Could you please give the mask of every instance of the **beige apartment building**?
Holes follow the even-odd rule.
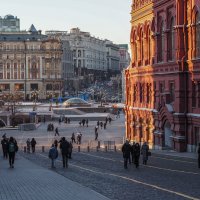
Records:
[[[19,96],[23,99],[48,99],[52,97],[57,97],[62,95],[63,85],[63,81],[61,77],[61,59],[62,53],[61,42],[57,39],[53,37],[49,37],[41,34],[41,31],[37,31],[33,25],[32,25],[28,31],[18,32],[0,32],[0,95],[1,99],[6,99],[15,97]]]

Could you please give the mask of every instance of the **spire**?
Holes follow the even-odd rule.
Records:
[[[34,25],[32,24],[28,31],[32,33],[36,33],[37,31]]]

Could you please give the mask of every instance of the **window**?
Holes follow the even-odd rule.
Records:
[[[160,82],[159,85],[159,91],[160,93],[164,93],[165,87],[164,86],[164,82]]]
[[[196,85],[194,81],[192,83],[192,107],[196,107]]]
[[[134,85],[133,98],[133,102],[136,102],[137,100],[137,84]]]
[[[141,82],[140,84],[140,103],[144,102],[143,101],[143,86]]]
[[[142,30],[141,29],[140,36],[140,61],[141,61],[140,65],[142,65],[142,62],[144,58],[144,47],[143,34]]]
[[[200,17],[199,13],[197,13],[196,18],[196,28],[195,32],[196,38],[195,42],[196,48],[196,57],[200,57],[200,27],[199,20],[200,22]]]
[[[164,59],[164,23],[163,21],[159,24],[161,24],[160,27],[158,38],[157,47],[158,61],[158,62],[162,62]]]
[[[170,102],[174,102],[175,98],[175,83],[174,82],[170,82],[169,88],[170,96]]]
[[[147,92],[146,96],[147,100],[147,104],[151,103],[150,102],[150,85],[148,83],[146,86]]]
[[[175,53],[175,38],[174,23],[174,18],[171,18],[170,25],[170,30],[168,36],[168,60],[172,61],[173,59],[174,61]]]
[[[146,38],[147,46],[147,64],[150,64],[151,56],[151,33],[149,28],[147,35],[147,40]]]

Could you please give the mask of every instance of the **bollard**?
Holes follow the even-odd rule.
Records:
[[[97,153],[99,150],[98,145],[96,148]]]
[[[43,145],[42,148],[42,152],[45,152],[45,149]]]
[[[105,152],[107,152],[107,146],[105,146]]]
[[[78,146],[78,152],[80,152],[80,146]]]
[[[98,141],[98,148],[100,148],[100,141]]]
[[[24,146],[24,153],[26,153],[26,146]]]
[[[87,146],[87,152],[90,152],[90,148],[91,147]]]
[[[116,152],[117,151],[116,146],[115,144],[114,148],[114,152]]]

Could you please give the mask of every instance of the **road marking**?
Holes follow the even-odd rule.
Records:
[[[167,168],[158,167],[150,165],[142,165],[145,167],[153,168],[161,170],[169,171],[174,172],[184,173],[187,174],[200,175],[200,173],[193,172],[180,170],[176,170]],[[123,163],[123,161],[120,161],[112,159],[99,156],[93,155],[86,153],[80,152],[80,154],[88,155],[89,156],[98,158],[106,160],[109,160],[115,162],[119,162]]]
[[[153,156],[153,155],[150,157],[159,158],[160,159],[173,161],[185,163],[196,164],[195,162],[188,161],[176,160],[178,159],[165,158],[157,156]],[[167,156],[169,156],[168,154]]]
[[[102,172],[95,170],[90,169],[85,167],[83,167],[73,164],[68,164],[74,167],[78,168],[82,170],[88,171],[96,174],[100,174],[104,176],[107,175],[119,178],[133,182],[137,184],[143,185],[149,187],[156,189],[179,196],[189,199],[194,200],[200,200],[199,198],[196,198],[182,193],[167,189],[156,185],[147,183],[145,182],[139,181],[135,179],[129,178],[128,177],[115,174]],[[39,155],[43,157],[48,158],[47,156],[40,154]],[[58,162],[63,162],[60,160],[58,160]]]

